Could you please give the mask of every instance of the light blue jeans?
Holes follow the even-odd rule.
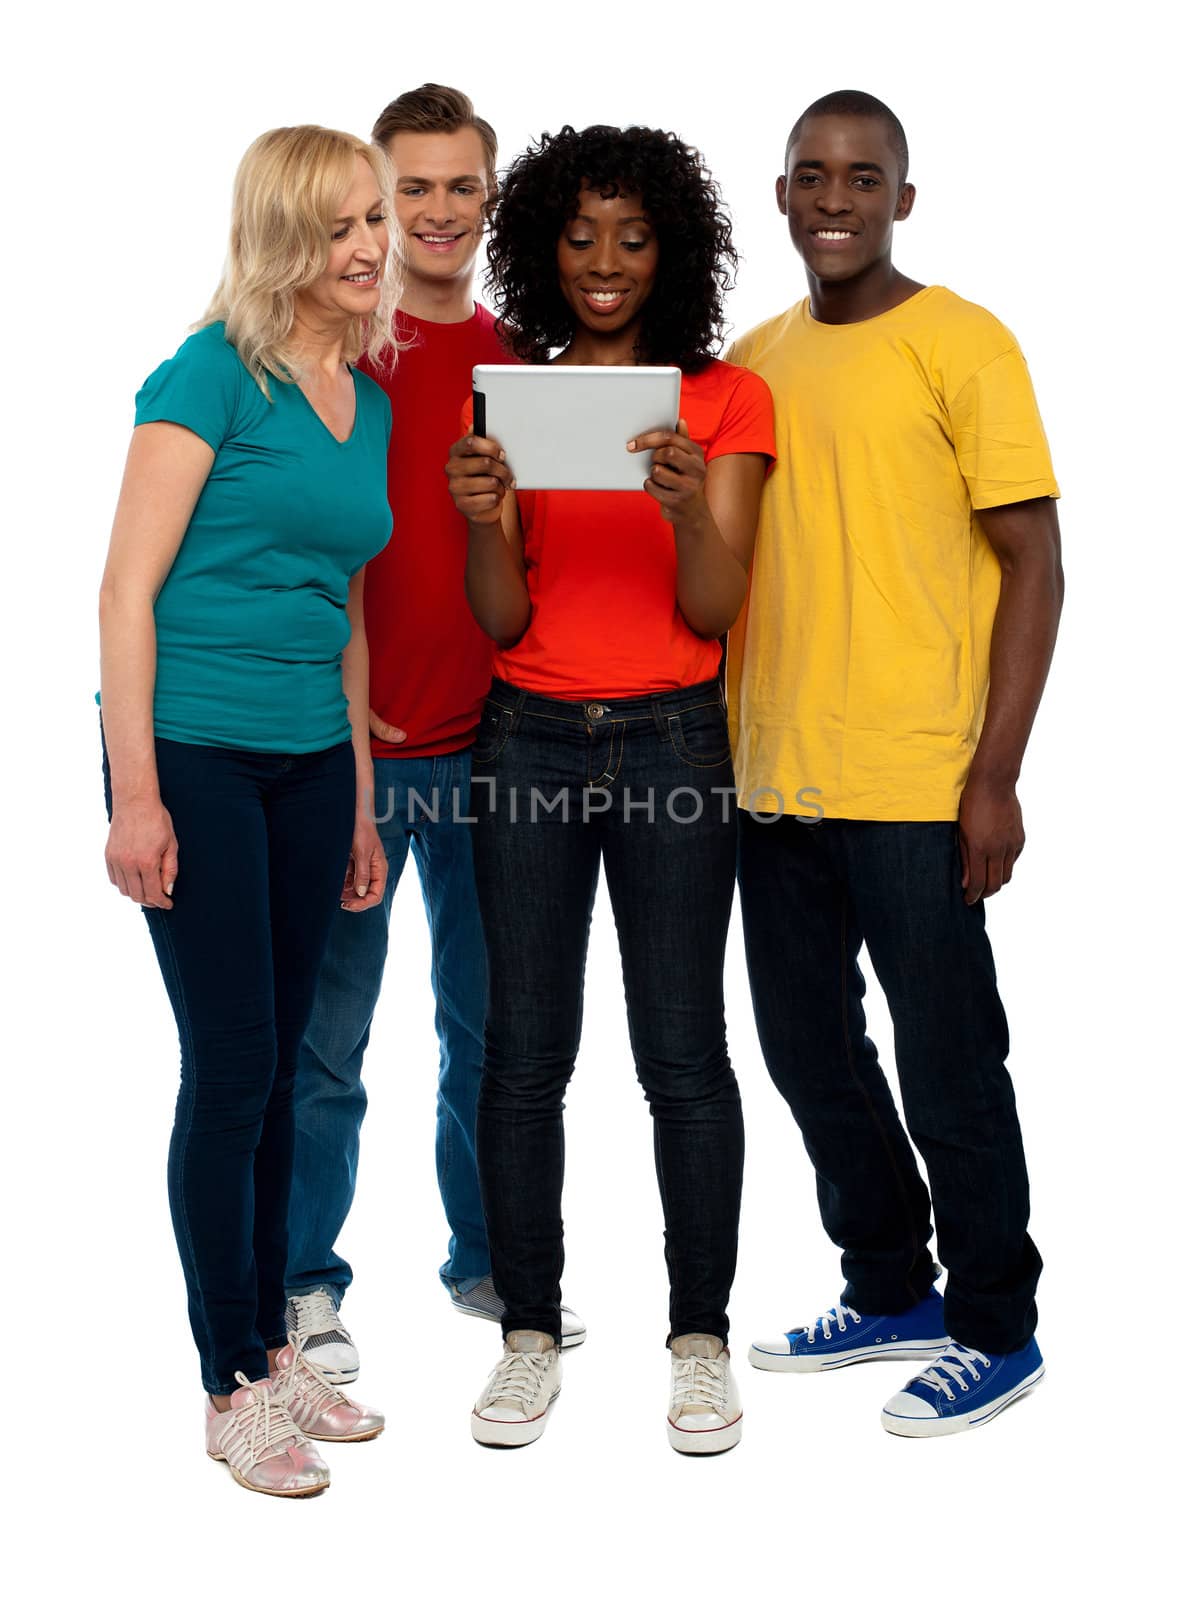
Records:
[[[486,961],[473,874],[471,829],[470,818],[470,752],[466,750],[438,757],[375,760],[375,815],[390,871],[382,908],[361,913],[336,912],[295,1077],[295,1156],[289,1218],[288,1295],[325,1287],[338,1303],[352,1280],[352,1269],[334,1248],[354,1197],[361,1127],[367,1099],[360,1073],[382,981],[392,898],[411,850],[417,866],[430,929],[436,1028],[440,1045],[436,1138],[437,1179],[452,1238],[440,1274],[444,1282],[466,1288],[490,1272],[475,1156],[475,1121],[483,1058],[483,1030],[487,988]]]

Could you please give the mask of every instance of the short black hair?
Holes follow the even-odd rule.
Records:
[[[788,168],[790,151],[798,140],[804,123],[810,118],[829,115],[871,118],[881,121],[886,127],[890,144],[898,160],[899,182],[902,187],[907,180],[909,161],[908,143],[904,129],[896,114],[881,100],[863,91],[855,90],[840,90],[823,96],[808,106],[793,126],[787,140],[784,167]]]
[[[567,125],[555,134],[547,133],[515,159],[503,179],[488,239],[488,275],[501,308],[499,325],[518,357],[527,362],[546,362],[550,349],[568,345],[577,323],[560,290],[556,262],[557,239],[576,212],[583,185],[610,199],[619,193],[638,194],[660,245],[655,289],[643,314],[636,354],[641,364],[678,365],[686,372],[699,371],[711,359],[724,329],[723,302],[737,264],[729,219],[717,187],[699,153],[670,132],[642,127],[592,126],[578,132]]]

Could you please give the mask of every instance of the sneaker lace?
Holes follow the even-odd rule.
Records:
[[[968,1371],[971,1380],[977,1382],[980,1376],[978,1367],[989,1368],[991,1364],[990,1359],[977,1350],[954,1343],[950,1345],[944,1354],[913,1380],[913,1384],[922,1383],[940,1392],[950,1399],[955,1397],[951,1382],[956,1383],[960,1393],[968,1392],[969,1386],[964,1375]]]
[[[484,1403],[487,1407],[502,1403],[516,1404],[526,1408],[536,1399],[549,1365],[552,1352],[517,1352],[506,1355],[494,1368],[489,1382]]]
[[[673,1363],[672,1410],[692,1406],[700,1406],[708,1410],[719,1411],[726,1398],[726,1378],[725,1365],[720,1359],[696,1356],[688,1356]]]
[[[326,1333],[337,1333],[350,1338],[340,1319],[337,1309],[330,1295],[325,1290],[316,1290],[309,1294],[292,1298],[289,1305],[294,1314],[294,1328],[290,1330],[293,1342],[297,1340],[301,1347],[309,1338]]]
[[[805,1332],[807,1343],[814,1344],[817,1334],[821,1333],[826,1341],[832,1337],[831,1329],[833,1322],[840,1334],[847,1330],[847,1318],[851,1318],[852,1324],[859,1325],[863,1318],[851,1307],[840,1303],[835,1307],[820,1315],[809,1325],[798,1331]]]
[[[303,1435],[281,1400],[276,1396],[268,1383],[253,1382],[237,1371],[234,1377],[242,1387],[251,1390],[256,1404],[231,1409],[227,1414],[230,1419],[221,1435],[220,1444],[227,1457],[237,1464],[244,1458],[257,1463],[283,1454],[289,1443],[303,1443]]]
[[[295,1354],[291,1366],[275,1375],[274,1390],[276,1400],[290,1410],[304,1401],[318,1407],[347,1403],[339,1392],[314,1366],[304,1355],[305,1336],[297,1335],[290,1340]]]

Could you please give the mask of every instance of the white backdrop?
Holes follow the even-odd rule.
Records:
[[[1170,889],[1166,773],[1175,712],[1156,687],[1171,669],[1170,314],[1158,308],[1173,275],[1174,176],[1152,6],[919,5],[405,6],[209,4],[59,6],[7,25],[5,338],[8,783],[7,1058],[5,1464],[20,1502],[19,1594],[58,1594],[94,1576],[134,1597],[335,1586],[340,1594],[635,1593],[648,1586],[745,1594],[836,1584],[892,1597],[940,1572],[958,1596],[1133,1584],[1150,1569],[1161,1540],[1151,1459],[1171,1390],[1160,1290],[1172,1267],[1164,1207],[1173,1194],[1173,1048],[1164,1024]],[[977,1435],[908,1444],[883,1434],[876,1413],[909,1368],[875,1365],[806,1380],[752,1372],[743,1359],[750,1338],[812,1317],[839,1291],[838,1260],[819,1230],[808,1162],[757,1052],[734,920],[729,976],[730,1033],[749,1126],[743,1242],[731,1318],[747,1423],[739,1450],[707,1463],[675,1458],[664,1440],[666,1288],[648,1117],[629,1060],[616,952],[604,895],[594,931],[583,1052],[568,1100],[567,1295],[591,1324],[587,1345],[567,1357],[565,1392],[543,1442],[516,1454],[478,1450],[466,1414],[498,1346],[494,1327],[454,1316],[434,1278],[445,1238],[432,1153],[435,1058],[425,922],[411,871],[396,904],[388,977],[366,1067],[370,1098],[359,1191],[343,1245],[358,1275],[345,1309],[363,1356],[362,1392],[391,1414],[380,1442],[331,1455],[333,1487],[321,1500],[293,1507],[240,1493],[202,1454],[200,1388],[164,1197],[164,1161],[178,1066],[174,1027],[140,915],[105,883],[97,744],[95,595],[138,385],[203,310],[222,262],[233,168],[252,137],[277,123],[315,121],[364,133],[388,98],[429,78],[465,87],[499,131],[503,158],[561,122],[639,121],[671,128],[702,148],[729,199],[744,264],[728,313],[739,331],[805,292],[772,192],[785,134],[800,109],[828,89],[860,86],[886,99],[907,124],[918,200],[896,243],[903,271],[982,301],[1014,328],[1029,356],[1061,483],[1068,596],[1058,656],[1021,785],[1030,843],[990,914],[1033,1181],[1033,1232],[1045,1257],[1040,1326],[1049,1379],[1035,1396]],[[873,1033],[888,1055],[888,1014],[872,989]]]

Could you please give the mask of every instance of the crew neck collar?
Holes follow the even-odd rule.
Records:
[[[435,330],[469,330],[479,319],[484,308],[477,302],[471,316],[457,322],[440,322],[414,314],[406,310],[399,308],[396,314],[398,318],[412,324],[416,327],[425,327]]]
[[[821,321],[812,315],[809,294],[802,303],[802,316],[806,325],[822,331],[838,334],[849,330],[874,326],[899,315],[941,289],[941,285],[927,285],[897,305],[871,317],[843,323],[834,323]]]

